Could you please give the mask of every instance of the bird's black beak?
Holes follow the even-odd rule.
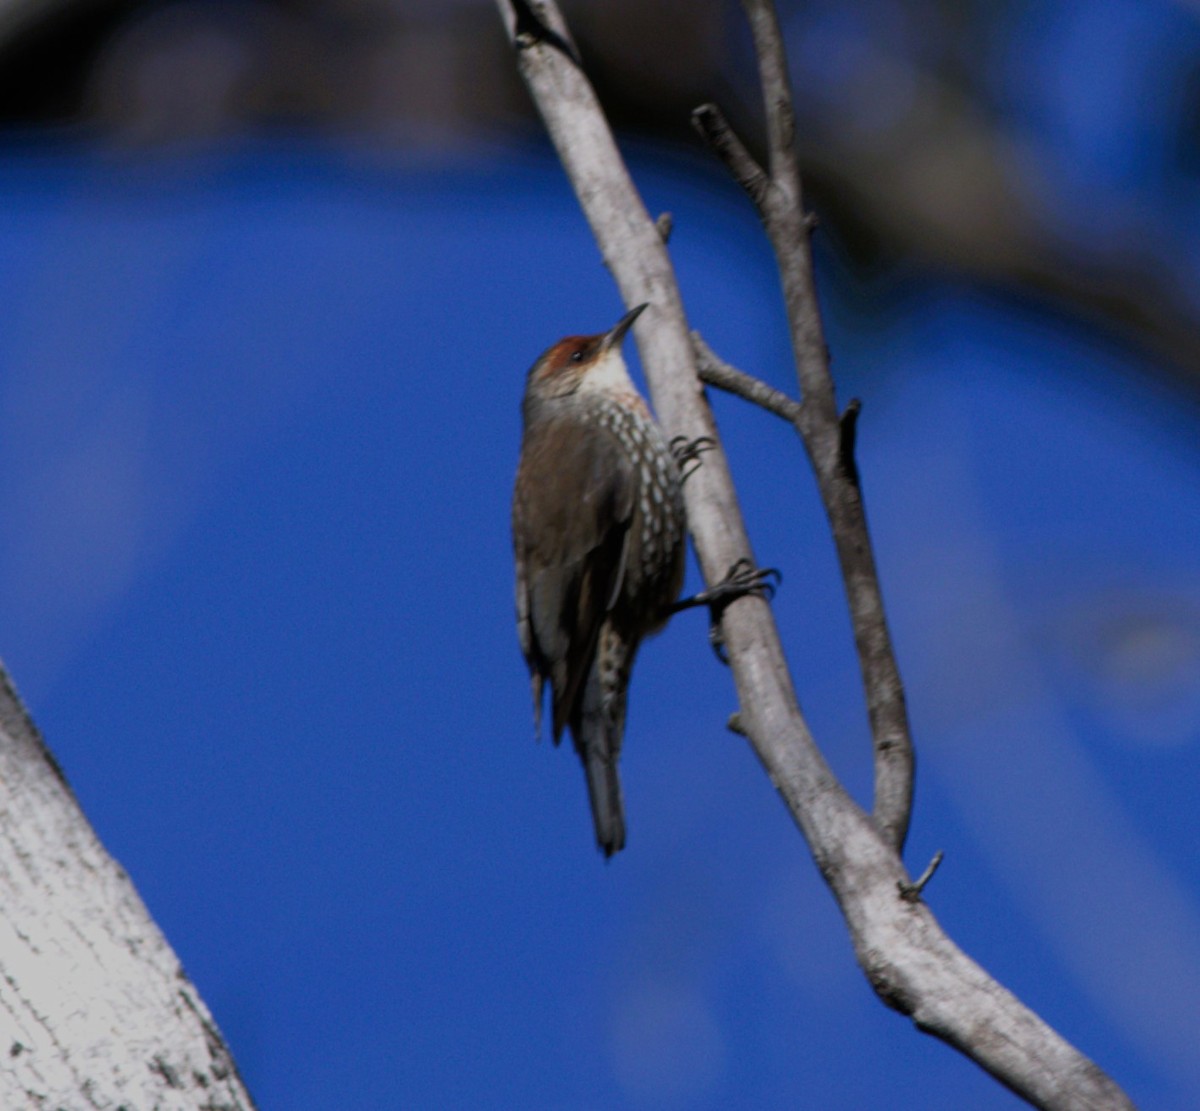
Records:
[[[606,351],[619,346],[626,335],[636,320],[645,309],[649,307],[648,302],[637,306],[624,315],[603,337],[601,349]]]

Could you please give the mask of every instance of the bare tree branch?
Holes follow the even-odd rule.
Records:
[[[844,914],[860,965],[882,1000],[958,1049],[1035,1106],[1063,1111],[1132,1108],[1126,1096],[1104,1073],[957,948],[923,902],[902,897],[902,885],[913,886],[898,855],[908,817],[904,806],[877,824],[850,799],[816,747],[796,699],[770,608],[762,598],[746,597],[729,605],[722,628],[740,703],[735,726],[747,736],[798,825]],[[635,328],[655,406],[669,434],[717,437],[696,371],[697,359],[666,247],[626,171],[592,89],[574,60],[524,23],[516,38],[517,16],[533,10],[538,26],[565,42],[570,40],[553,0],[496,0],[521,70],[626,304],[651,303]],[[769,225],[776,237],[792,236],[780,258],[803,392],[804,433],[843,560],[865,678],[878,701],[871,714],[874,726],[883,707],[903,705],[898,688],[877,685],[877,652],[889,651],[854,471],[845,465],[855,415],[839,423],[812,286],[797,172],[789,171],[791,114],[786,71],[771,5],[749,2],[747,6],[760,53],[772,127],[771,180],[785,182],[788,201]],[[749,556],[749,545],[725,458],[718,444],[685,487],[690,530],[706,580],[713,584],[737,559]],[[883,647],[862,632],[883,630]],[[866,558],[851,549],[862,542]]]
[[[704,383],[735,395],[772,413],[795,425],[800,418],[801,404],[762,381],[732,366],[718,357],[698,331],[692,331],[692,340],[695,347],[698,374]]]
[[[695,128],[722,161],[735,179],[745,190],[761,213],[766,200],[766,195],[771,187],[771,180],[751,155],[748,150],[729,124],[721,110],[715,104],[705,104],[695,109],[691,117]]]

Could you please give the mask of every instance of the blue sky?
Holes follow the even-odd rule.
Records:
[[[580,768],[572,752],[534,743],[527,684],[513,629],[508,503],[519,438],[518,401],[527,364],[558,335],[606,328],[622,310],[553,159],[537,146],[484,151],[453,170],[421,170],[334,145],[247,143],[132,161],[63,142],[10,147],[1,167],[0,288],[11,322],[0,337],[0,651],[107,847],[127,869],[216,1015],[261,1106],[754,1108],[759,1106],[1009,1108],[1019,1101],[874,1000],[800,839],[746,744],[723,729],[735,695],[707,647],[703,617],[685,614],[643,651],[633,687],[623,772],[630,822],[629,848],[606,866],[594,849]],[[901,311],[879,311],[834,258],[825,255],[822,285],[842,398],[863,397],[860,462],[921,758],[909,867],[947,851],[928,902],[961,945],[1151,1107],[1185,1109],[1200,1100],[1194,1041],[1200,996],[1200,874],[1193,851],[1200,637],[1200,465],[1193,403],[1153,386],[1134,357],[1020,303],[928,281],[913,285]],[[774,418],[714,397],[759,558],[785,572],[776,607],[803,704],[832,763],[862,801],[870,788],[869,743],[829,541],[798,444]],[[633,162],[651,207],[675,213],[673,249],[692,320],[724,356],[787,389],[792,379],[769,256],[738,196],[685,160],[637,149]]]

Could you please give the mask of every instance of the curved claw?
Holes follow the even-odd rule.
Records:
[[[704,452],[712,450],[716,447],[716,442],[710,437],[704,435],[690,441],[686,436],[678,435],[670,440],[668,446],[681,472],[681,482],[685,482],[701,465],[700,457]]]
[[[775,568],[757,568],[750,559],[743,557],[730,568],[724,580],[707,592],[710,617],[709,639],[718,660],[728,667],[729,660],[724,648],[724,638],[721,626],[724,609],[737,598],[752,595],[768,601],[772,600],[782,579],[781,572]]]
[[[776,568],[756,568],[748,558],[741,558],[731,567],[725,579],[713,589],[727,591],[731,594],[727,601],[748,594],[760,597],[768,601],[774,598],[777,588],[782,582],[782,573]]]
[[[675,604],[669,612],[673,614],[685,609],[703,605],[708,607],[710,616],[709,639],[717,658],[724,664],[728,663],[721,626],[724,609],[736,599],[750,595],[769,601],[773,598],[777,587],[783,577],[777,568],[757,568],[749,558],[741,558],[731,566],[725,578],[711,588]]]

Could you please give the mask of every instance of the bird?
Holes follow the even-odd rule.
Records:
[[[522,406],[523,433],[512,508],[518,640],[531,676],[536,734],[540,735],[544,684],[550,688],[552,738],[557,745],[568,728],[585,772],[597,846],[607,859],[624,847],[626,836],[623,797],[618,773],[631,671],[641,640],[660,629],[672,612],[684,578],[686,518],[679,461],[628,373],[621,349],[624,338],[647,304],[633,308],[605,333],[562,338],[539,357],[527,374]]]

